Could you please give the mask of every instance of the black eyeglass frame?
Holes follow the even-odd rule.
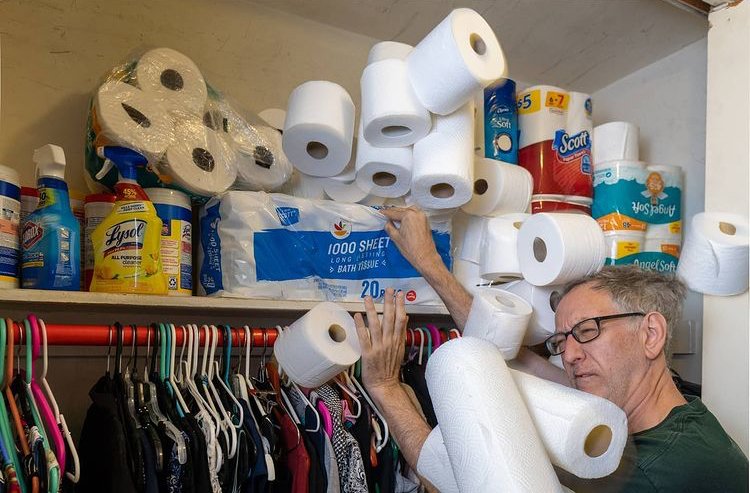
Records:
[[[601,321],[638,316],[646,316],[646,313],[640,312],[630,312],[628,313],[616,314],[589,318],[580,321],[573,326],[569,331],[563,332],[557,332],[548,337],[544,342],[545,346],[550,353],[554,356],[564,353],[564,349],[559,352],[554,352],[550,347],[550,342],[553,338],[557,338],[561,335],[565,336],[566,341],[568,336],[572,336],[578,343],[583,344],[590,342],[596,339],[600,336],[602,330],[601,325]],[[593,320],[596,324],[597,330],[596,336],[585,341],[580,340],[577,334],[577,330],[585,323],[589,322]]]

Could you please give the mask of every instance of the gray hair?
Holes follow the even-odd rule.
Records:
[[[686,293],[686,286],[673,275],[664,274],[653,271],[645,270],[635,265],[623,265],[621,266],[605,266],[600,272],[569,282],[564,287],[556,303],[576,287],[586,284],[596,290],[602,290],[608,292],[615,303],[624,311],[643,312],[658,312],[665,317],[667,324],[667,335],[664,352],[668,362],[671,356],[670,349],[672,337],[675,327],[681,316],[683,303]]]

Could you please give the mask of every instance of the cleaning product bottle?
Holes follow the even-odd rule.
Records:
[[[80,287],[80,227],[71,210],[67,187],[64,177],[66,161],[63,149],[55,145],[49,144],[34,150],[33,160],[36,164],[36,173],[38,180],[39,202],[36,209],[28,217],[23,227],[21,241],[23,250],[21,267],[22,287],[39,289],[79,291]]]
[[[136,180],[137,168],[146,166],[147,159],[137,152],[127,148],[114,146],[104,146],[97,149],[98,155],[106,160],[96,179],[102,178],[115,165],[119,174],[119,180],[115,186],[116,199],[114,207],[108,216],[96,227],[91,236],[94,253],[94,274],[89,291],[117,293],[167,294],[167,284],[162,272],[162,265],[160,256],[162,223],[151,201]]]

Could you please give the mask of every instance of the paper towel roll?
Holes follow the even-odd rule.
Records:
[[[473,194],[471,200],[461,208],[464,212],[479,216],[496,216],[509,213],[524,212],[528,209],[532,192],[532,178],[528,171],[522,167],[483,157],[474,156],[474,179]]]
[[[528,88],[518,95],[518,120],[520,135],[519,149],[542,142],[554,140],[556,130],[565,129],[567,124],[567,110],[569,106],[569,93],[558,87],[546,85],[536,85]]]
[[[259,113],[258,116],[262,119],[271,127],[282,132],[284,128],[284,122],[286,118],[286,111],[282,109],[276,108],[267,108]]]
[[[393,198],[400,197],[409,192],[411,184],[413,151],[413,147],[402,147],[386,148],[373,146],[362,136],[362,125],[360,125],[356,154],[356,178],[358,186],[369,193],[380,197]]]
[[[519,232],[517,248],[520,266],[524,279],[535,285],[540,286],[565,283],[583,276],[592,274],[600,270],[606,257],[604,235],[597,222],[589,216],[582,214],[558,213],[542,213],[533,215],[524,222]]]
[[[289,98],[283,136],[283,150],[294,166],[303,173],[313,176],[326,177],[334,176],[340,173],[350,161],[354,128],[354,104],[345,89],[337,84],[325,81],[309,81],[295,88]]]
[[[297,197],[318,200],[326,199],[326,195],[323,187],[324,179],[307,175],[294,169],[291,179],[283,188],[283,193]]]
[[[747,217],[736,214],[717,212],[705,212],[694,215],[688,229],[677,270],[677,275],[684,280],[691,290],[704,294],[726,296],[743,293],[748,290],[748,246],[750,241]]]
[[[410,146],[427,135],[432,125],[432,117],[429,111],[423,107],[411,87],[407,74],[406,61],[398,59],[387,59],[370,64],[364,69],[361,79],[361,120],[364,130],[364,136],[371,145],[378,147],[397,147]]]
[[[631,231],[607,231],[603,234],[605,236],[607,264],[614,265],[622,262],[618,261],[628,256],[637,254],[645,250],[645,232]]]
[[[147,52],[139,59],[135,69],[135,75],[138,86],[146,92],[157,95],[171,111],[185,112],[195,115],[200,115],[207,100],[207,88],[203,76],[195,63],[185,55],[175,50],[168,48],[157,48]]]
[[[593,134],[593,145],[592,150],[593,162],[595,166],[601,163],[616,160],[622,160],[637,161],[639,158],[639,129],[635,124],[628,122],[617,121],[607,123],[594,127]]]
[[[680,258],[681,242],[680,238],[667,238],[649,237],[647,234],[642,249],[645,252],[655,252],[668,254],[676,258]]]
[[[488,287],[477,289],[474,295],[473,300],[464,329],[463,335],[467,337],[476,337],[493,343],[500,351],[504,359],[509,360],[515,358],[523,341],[529,320],[532,314],[532,307],[520,297],[512,293]]]
[[[564,370],[564,366],[561,353],[557,355],[553,355],[548,358],[548,361],[559,368]]]
[[[404,43],[392,41],[383,41],[375,44],[371,49],[368,55],[367,65],[369,65],[383,60],[390,59],[406,60],[407,56],[414,50],[413,46]]]
[[[331,302],[324,302],[318,304],[280,333],[274,345],[274,354],[280,366],[295,383],[304,387],[313,388],[319,387],[352,365],[360,358],[361,352],[353,318],[340,306]]]
[[[473,185],[473,102],[470,102],[454,113],[437,118],[430,134],[414,145],[411,190],[411,196],[421,207],[429,209],[443,209],[459,207],[471,200]]]
[[[474,295],[480,287],[487,283],[483,280],[480,275],[480,268],[478,264],[460,259],[461,258],[453,258],[452,273],[458,281],[470,294]]]
[[[439,424],[432,430],[423,444],[418,457],[417,470],[418,474],[424,478],[437,488],[440,493],[451,493],[460,491],[451,467],[450,460],[443,439]]]
[[[555,312],[553,307],[558,303],[560,296],[562,292],[563,286],[535,286],[528,282],[522,280],[506,284],[498,288],[515,294],[519,296],[532,306],[533,312],[526,333],[523,344],[530,346],[540,344],[553,333],[555,332]]]
[[[356,203],[364,201],[368,198],[369,194],[361,189],[356,182],[344,182],[332,179],[333,178],[322,178],[323,184],[323,188],[327,196],[331,199],[338,202],[352,203]]]
[[[482,278],[491,282],[508,282],[522,278],[517,252],[517,242],[518,232],[522,223],[531,215],[524,213],[515,213],[487,219],[485,223],[480,250],[480,273]]]
[[[522,397],[500,352],[491,343],[472,337],[461,337],[443,344],[434,352],[427,365],[426,380],[454,475],[460,491],[473,493],[497,491],[558,492],[560,486]]]
[[[477,12],[466,8],[460,8],[454,10],[417,45],[407,58],[408,75],[417,97],[428,110],[439,115],[447,115],[454,112],[473,98],[477,91],[505,75],[506,71],[506,61],[499,43],[492,29]]]
[[[478,265],[481,258],[482,241],[485,229],[486,218],[476,216],[472,216],[459,211],[452,217],[452,255],[455,259],[459,259],[471,262]]]
[[[174,139],[174,121],[169,115],[165,106],[154,96],[146,93],[135,87],[122,82],[105,82],[98,90],[94,102],[92,127],[96,135],[95,146],[111,144],[127,147],[136,150],[145,156],[151,165],[157,163]]]
[[[196,118],[183,121],[175,127],[175,141],[168,149],[159,165],[159,169],[166,177],[165,182],[170,180],[188,192],[201,196],[208,197],[219,194],[227,190],[234,182],[237,176],[237,157],[235,151],[221,134],[205,126],[201,120]]]
[[[591,135],[593,134],[592,111],[593,110],[591,96],[585,93],[571,91],[569,94],[569,102],[566,123],[566,130],[569,135],[574,135],[586,130]]]

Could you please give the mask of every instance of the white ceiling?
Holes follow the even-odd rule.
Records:
[[[706,18],[686,11],[659,0],[464,0],[460,2],[448,0],[252,0],[258,4],[381,40],[394,40],[416,44],[455,7],[470,7],[480,13],[494,29],[504,49],[510,67],[509,76],[520,81],[551,84],[587,92],[593,92],[706,36],[708,25]]]

